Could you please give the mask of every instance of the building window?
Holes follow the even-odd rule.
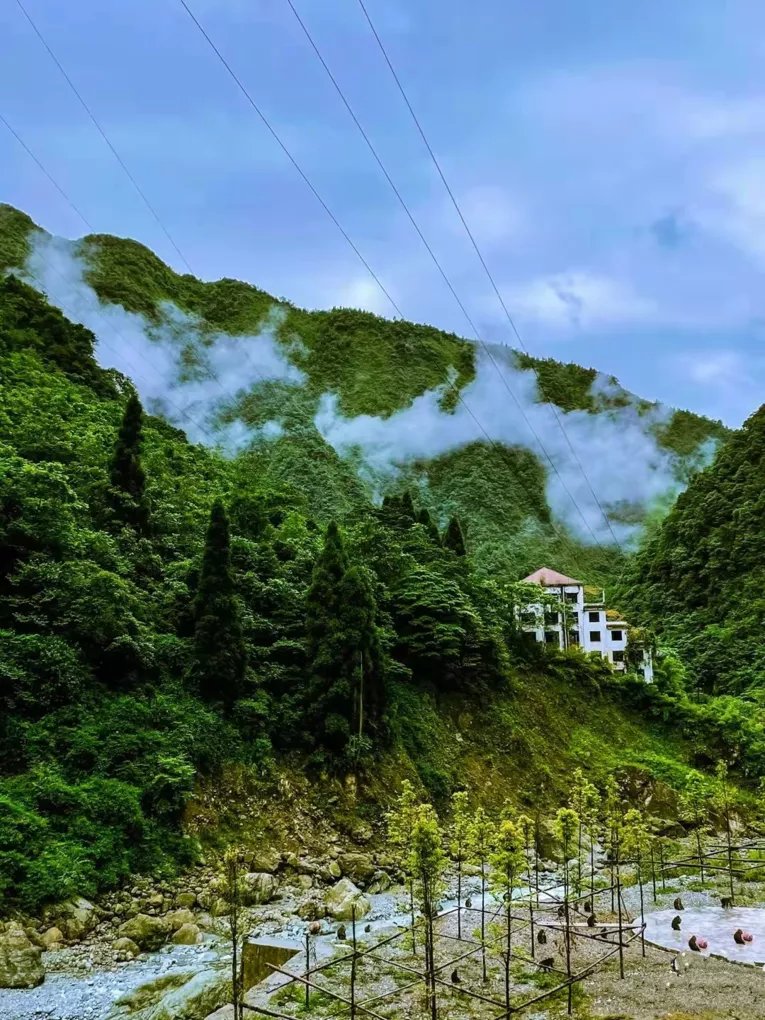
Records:
[[[525,626],[537,627],[537,617],[535,613],[531,612],[524,612],[521,616],[521,623]]]
[[[597,611],[589,611],[588,617],[590,622],[599,622],[600,617],[600,613]]]
[[[625,655],[624,651],[617,650],[612,653],[613,657],[613,663],[623,663],[625,660]]]
[[[568,633],[569,644],[573,646],[579,645],[579,634],[578,630],[570,630]]]
[[[565,592],[565,600],[569,603],[576,604],[578,601],[578,592]]]
[[[545,625],[550,626],[557,625],[559,622],[559,614],[556,612],[545,612]]]
[[[595,643],[599,643],[601,640],[601,631],[589,631],[589,638],[590,642]]]
[[[545,642],[548,644],[555,644],[559,645],[559,636],[557,632],[553,631],[545,631]]]
[[[620,630],[612,630],[611,632],[612,640],[617,641],[623,641],[623,632]]]

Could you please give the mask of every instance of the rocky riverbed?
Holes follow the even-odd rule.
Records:
[[[229,903],[219,875],[211,869],[201,869],[176,883],[139,882],[94,904],[82,898],[50,908],[41,919],[19,918],[0,927],[0,980],[32,986],[0,989],[0,1020],[96,1020],[153,1017],[169,1020],[176,1015],[188,1020],[206,1016],[230,997]],[[321,943],[336,944],[354,909],[362,927],[371,931],[391,923],[406,923],[408,902],[403,890],[391,888],[396,874],[389,861],[355,851],[337,852],[322,861],[290,855],[260,854],[246,861],[243,879],[243,929],[253,938],[278,936],[301,946],[308,924],[313,923]]]

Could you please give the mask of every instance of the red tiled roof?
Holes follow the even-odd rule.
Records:
[[[562,574],[545,566],[537,570],[523,579],[523,582],[539,584],[544,586],[561,585],[581,585],[582,582]]]

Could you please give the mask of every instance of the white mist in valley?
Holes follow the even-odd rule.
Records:
[[[634,405],[601,409],[597,414],[581,411],[565,412],[539,400],[536,374],[516,368],[512,352],[494,348],[493,359],[478,352],[474,380],[461,391],[462,399],[451,412],[440,406],[448,385],[426,392],[389,417],[368,416],[343,417],[334,394],[323,395],[315,419],[316,428],[340,454],[361,456],[366,480],[377,489],[411,463],[430,460],[471,443],[490,441],[531,450],[545,466],[548,502],[557,518],[582,541],[613,544],[613,532],[621,542],[628,542],[638,529],[636,524],[618,518],[666,501],[681,489],[676,458],[658,444],[652,429],[669,422],[672,410],[656,405],[639,412]],[[592,390],[596,398],[623,395],[621,388],[604,376],[596,379]],[[601,506],[610,516],[607,524]]]
[[[389,417],[365,415],[344,417],[335,393],[325,393],[314,406],[314,426],[341,457],[352,457],[374,497],[385,491],[406,469],[474,443],[490,441],[531,450],[545,468],[548,503],[557,518],[583,542],[613,543],[613,531],[622,543],[631,541],[639,527],[630,521],[655,505],[665,503],[683,487],[680,462],[658,443],[653,430],[669,421],[673,411],[660,406],[611,406],[613,397],[625,394],[609,376],[597,376],[591,391],[600,412],[565,412],[539,400],[536,373],[519,369],[509,348],[494,348],[492,359],[477,351],[475,376],[451,412],[440,405],[452,381],[424,393]],[[293,336],[290,349],[280,344],[275,335],[283,313],[276,305],[258,335],[240,336],[212,333],[197,319],[166,301],[156,323],[119,305],[101,302],[86,278],[86,269],[75,243],[41,234],[35,235],[23,275],[71,320],[85,324],[97,337],[96,356],[101,366],[114,368],[132,379],[145,406],[184,430],[192,441],[211,444],[232,455],[252,444],[277,440],[285,427],[275,419],[254,428],[236,414],[237,400],[261,383],[277,381],[300,388],[306,377],[287,355],[301,340]],[[710,458],[714,445],[710,443],[696,455],[699,461]],[[608,524],[600,507],[610,515]]]
[[[215,445],[232,455],[255,441],[278,438],[283,429],[275,419],[254,428],[229,411],[259,383],[277,381],[300,386],[304,381],[303,373],[285,357],[274,335],[281,312],[275,307],[257,335],[237,336],[209,332],[198,319],[169,302],[162,302],[158,322],[150,322],[142,315],[125,310],[121,305],[102,302],[86,278],[87,268],[72,242],[40,233],[35,235],[23,275],[71,320],[85,325],[97,336],[96,357],[102,368],[114,368],[131,379],[145,407],[184,430],[191,441]]]

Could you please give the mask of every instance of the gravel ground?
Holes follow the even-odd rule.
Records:
[[[110,968],[94,967],[86,976],[78,971],[72,974],[73,952],[66,949],[43,955],[47,971],[44,983],[34,989],[0,990],[0,1020],[104,1020],[116,999],[147,981],[167,973],[176,968],[198,970],[223,956],[226,948],[222,945],[211,946],[202,945],[193,947],[169,946],[157,953],[143,954],[136,960]]]

